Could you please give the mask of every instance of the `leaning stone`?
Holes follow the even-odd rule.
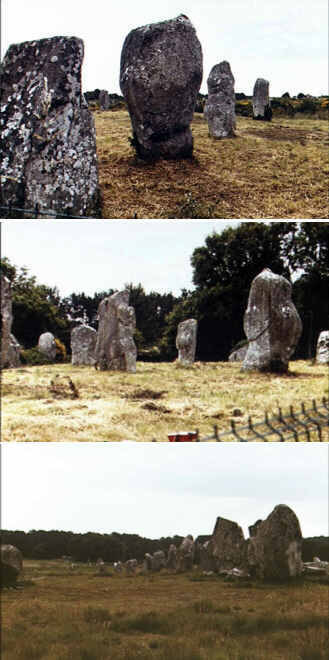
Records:
[[[100,110],[108,110],[110,106],[110,102],[109,93],[105,90],[100,90],[98,100]]]
[[[212,537],[210,541],[210,549],[216,571],[232,569],[243,564],[245,549],[245,542],[242,528],[234,522],[218,516],[215,526]]]
[[[1,275],[1,345],[1,355],[0,364],[1,368],[14,368],[20,366],[20,346],[11,331],[13,321],[12,302],[12,290],[10,280],[3,275]]]
[[[252,370],[284,373],[288,370],[289,359],[295,350],[302,331],[302,324],[298,313],[291,299],[292,287],[289,281],[283,277],[275,274],[268,268],[262,271],[252,282],[250,290],[247,309],[244,316],[244,331],[249,340],[247,352],[241,369],[248,371]]]
[[[270,105],[269,90],[269,81],[261,78],[258,78],[255,83],[253,94],[253,119],[271,121],[272,115],[272,110]]]
[[[16,582],[18,577],[22,570],[23,564],[23,559],[22,554],[18,548],[9,544],[1,545],[0,572],[0,582],[2,586],[7,586],[14,585]]]
[[[72,365],[95,365],[95,350],[97,335],[96,330],[87,325],[81,325],[74,328],[71,333],[71,342],[72,360],[71,358]]]
[[[279,580],[296,577],[302,573],[303,565],[301,557],[302,547],[302,537],[298,519],[292,509],[285,505],[277,505],[265,521],[261,522],[257,527],[256,534],[249,539],[247,555],[247,561],[249,572],[254,576],[260,579]]]
[[[194,28],[188,17],[181,15],[174,19],[137,28],[131,31],[126,38],[122,50],[120,72],[120,86],[128,106],[133,132],[133,143],[139,156],[145,159],[161,157],[167,159],[192,157],[193,141],[190,127],[198,94],[202,79],[202,54],[201,47]]]
[[[329,331],[322,331],[319,335],[317,344],[316,355],[316,362],[320,364],[329,364]]]
[[[3,150],[0,156],[0,170],[2,177],[1,205],[7,205],[30,210],[36,207],[45,214],[50,211],[48,217],[65,215],[98,217],[100,213],[100,199],[94,122],[81,89],[81,71],[84,49],[82,40],[74,37],[54,37],[10,46],[2,63],[1,87],[2,135]],[[26,217],[25,213],[21,216],[15,213],[14,217]],[[0,217],[9,217],[6,213]]]
[[[133,335],[136,327],[135,314],[133,307],[129,306],[129,291],[126,290],[115,294],[102,300],[98,308],[98,312],[99,324],[95,352],[96,366],[101,370],[118,370],[136,373],[136,366],[137,350],[134,342]]]
[[[51,332],[45,332],[40,335],[38,342],[38,350],[43,354],[46,359],[50,361],[54,361],[56,357],[57,349],[54,336]]]
[[[204,115],[207,120],[209,135],[217,139],[230,137],[234,137],[236,124],[235,105],[234,79],[229,62],[224,61],[212,67],[207,81],[208,89],[208,96],[204,110]]]
[[[178,351],[178,361],[184,366],[188,366],[194,363],[196,350],[197,334],[197,321],[194,319],[189,319],[179,323],[177,332],[176,343],[176,347]]]
[[[229,362],[243,362],[244,359],[246,355],[248,347],[248,343],[246,341],[246,344],[242,346],[238,349],[232,351],[229,356],[228,359]]]

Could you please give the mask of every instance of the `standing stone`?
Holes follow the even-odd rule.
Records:
[[[43,354],[46,359],[50,361],[54,361],[56,357],[57,349],[54,336],[51,332],[46,332],[41,334],[38,341],[38,350]]]
[[[38,205],[40,211],[77,216],[100,216],[100,199],[94,122],[86,101],[81,91],[81,72],[84,50],[83,41],[74,37],[54,37],[10,46],[3,61],[1,78],[2,148],[0,155],[0,170],[3,180],[0,201],[2,205],[11,205],[18,208],[33,209]],[[9,217],[4,211],[2,217]],[[20,217],[15,211],[15,218]]]
[[[229,62],[224,61],[212,67],[207,81],[208,91],[208,98],[205,105],[204,115],[207,120],[209,135],[217,139],[235,136],[234,130],[236,126],[235,105],[234,79]]]
[[[134,342],[133,335],[136,327],[135,314],[133,307],[129,306],[129,291],[126,290],[115,294],[102,300],[98,308],[98,312],[99,324],[95,352],[96,364],[100,370],[119,370],[136,373],[136,366],[137,350]]]
[[[188,17],[181,15],[174,19],[137,28],[131,31],[126,38],[122,50],[120,72],[120,86],[129,110],[133,132],[133,143],[139,156],[144,159],[161,157],[166,159],[191,157],[193,149],[193,140],[190,128],[198,93],[202,79],[202,55],[201,46],[193,26]]]
[[[125,562],[126,574],[129,575],[136,575],[137,567],[138,567],[138,563],[136,559],[130,559]]]
[[[146,553],[144,556],[143,568],[142,569],[143,573],[146,574],[152,571],[152,562],[153,558],[151,554],[150,553]]]
[[[109,93],[105,90],[100,90],[98,100],[100,110],[108,110],[110,106],[110,102]]]
[[[271,121],[272,115],[272,110],[270,105],[269,90],[269,81],[262,78],[258,78],[255,83],[253,94],[253,119]]]
[[[177,551],[177,571],[182,572],[192,570],[193,566],[195,550],[195,544],[192,535],[187,535],[183,540]]]
[[[159,550],[155,552],[152,557],[151,565],[153,573],[154,572],[158,572],[163,568],[166,566],[166,560],[164,551]]]
[[[254,535],[249,539],[247,560],[249,573],[254,576],[260,579],[280,580],[295,577],[302,573],[303,567],[301,555],[302,547],[302,535],[298,519],[294,512],[287,505],[277,505],[265,521],[256,523],[256,530]]]
[[[4,586],[9,586],[15,584],[20,573],[21,573],[23,565],[23,559],[22,554],[18,548],[9,544],[5,544],[1,546],[0,569],[0,584]]]
[[[212,556],[214,563],[214,568],[217,572],[221,570],[239,567],[243,561],[245,549],[245,541],[242,529],[237,523],[218,516],[215,526],[212,537],[209,543],[208,552]]]
[[[166,564],[167,568],[170,569],[176,570],[177,566],[177,549],[175,545],[171,544],[168,551],[167,563]]]
[[[72,365],[95,365],[95,350],[97,335],[96,330],[87,325],[81,325],[74,328],[71,333],[71,337]]]
[[[15,337],[11,334],[11,330],[13,321],[12,304],[12,292],[10,280],[3,275],[1,275],[1,345],[1,357],[0,364],[1,368],[12,368],[20,366],[20,346]]]
[[[209,540],[204,543],[200,545],[199,551],[200,555],[200,570],[207,572],[216,572],[216,562],[212,552],[212,542],[213,541]]]
[[[317,344],[316,355],[316,362],[320,364],[329,364],[329,331],[322,331],[319,335]]]
[[[178,351],[178,361],[184,366],[188,366],[194,363],[195,358],[197,335],[197,320],[193,319],[189,319],[180,323],[178,326],[176,341],[176,347]]]
[[[244,316],[244,331],[249,340],[248,349],[242,367],[245,371],[254,370],[284,373],[288,370],[289,359],[295,350],[302,331],[302,324],[298,313],[291,299],[292,286],[288,280],[274,273],[268,268],[262,271],[252,282],[250,290],[247,309]]]

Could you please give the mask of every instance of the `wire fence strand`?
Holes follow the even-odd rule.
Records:
[[[52,209],[41,209],[37,203],[33,209],[27,209],[19,207],[8,205],[10,206],[0,206],[0,218],[6,219],[6,218],[10,219],[11,216],[16,214],[16,212],[20,212],[21,217],[30,216],[30,219],[37,219],[43,216],[49,217],[56,219],[69,219],[92,220],[97,219],[96,216],[92,217],[80,216],[76,216],[59,212]],[[8,216],[3,216],[1,212],[6,212]],[[21,219],[19,218],[11,218],[14,219]]]

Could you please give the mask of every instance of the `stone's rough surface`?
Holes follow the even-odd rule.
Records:
[[[189,319],[180,323],[178,326],[176,341],[176,347],[178,351],[178,360],[182,365],[187,366],[193,364],[195,357],[197,337],[197,321],[194,319]]]
[[[23,561],[22,554],[18,548],[12,545],[6,544],[1,546],[0,573],[0,581],[1,585],[7,586],[15,583],[18,577],[22,570],[23,565]]]
[[[175,545],[171,544],[168,551],[167,561],[166,565],[168,569],[171,569],[176,570],[177,566],[177,549]]]
[[[295,350],[302,331],[302,324],[297,311],[291,299],[292,288],[290,282],[283,277],[275,274],[269,269],[264,269],[252,282],[250,290],[247,309],[244,318],[244,329],[249,341],[248,348],[242,367],[243,370],[253,370],[275,372],[287,372],[289,359]]]
[[[298,576],[303,571],[303,566],[301,558],[302,536],[298,519],[293,511],[287,505],[277,505],[265,521],[256,523],[257,527],[256,532],[249,540],[248,544],[247,557],[248,569],[250,574],[261,579],[277,579],[281,580]]]
[[[97,333],[93,328],[87,325],[80,325],[72,329],[71,335],[72,365],[95,365],[95,352]]]
[[[202,54],[201,47],[194,28],[187,16],[181,15],[174,19],[137,28],[131,31],[126,38],[122,50],[120,72],[120,86],[129,110],[133,131],[134,143],[138,155],[143,159],[163,157],[167,159],[191,157],[193,149],[193,141],[190,126],[202,78]]]
[[[182,572],[190,570],[193,568],[193,564],[195,551],[195,544],[192,535],[187,535],[183,540],[177,551],[177,571]]]
[[[135,314],[133,307],[129,306],[129,291],[125,291],[116,293],[102,300],[98,308],[98,312],[99,324],[95,352],[96,364],[100,370],[121,370],[136,373],[136,366],[137,350],[134,342],[133,335],[136,327]]]
[[[204,115],[207,120],[208,124],[209,135],[215,138],[219,138],[234,137],[234,130],[236,126],[234,80],[230,65],[227,61],[223,61],[212,68],[207,81],[208,89],[208,98],[205,105]]]
[[[247,343],[238,349],[231,352],[228,359],[229,362],[242,362],[245,358],[247,351],[248,347],[248,343]]]
[[[257,120],[265,120],[270,121],[272,117],[272,111],[270,106],[269,89],[269,83],[266,79],[258,78],[255,83],[253,94],[253,118]]]
[[[248,527],[249,532],[249,536],[251,537],[255,536],[259,527],[262,523],[263,521],[260,519],[255,522],[254,524]]]
[[[151,559],[151,567],[153,572],[158,572],[163,568],[166,566],[166,559],[164,551],[159,550],[161,551],[156,551],[153,555]]]
[[[38,204],[40,211],[50,210],[58,215],[65,214],[76,216],[100,216],[100,199],[94,122],[81,89],[81,71],[84,49],[82,40],[74,37],[54,37],[47,39],[22,43],[10,46],[2,63],[1,88],[1,140],[0,167],[2,186],[0,204],[33,210]]]
[[[212,537],[209,543],[209,550],[213,558],[216,571],[238,567],[242,565],[245,549],[245,542],[243,532],[240,526],[234,522],[218,516],[215,526]]]
[[[10,280],[3,275],[1,275],[1,316],[2,320],[1,327],[1,355],[0,364],[1,368],[9,368],[18,367],[20,364],[20,348],[19,344],[11,332],[13,320],[12,305],[12,293]]]
[[[329,364],[329,331],[322,331],[318,338],[316,354],[316,362],[320,364]]]
[[[57,349],[54,336],[51,332],[46,332],[41,334],[38,341],[38,349],[49,361],[53,361],[56,357]]]
[[[105,90],[100,90],[98,100],[99,104],[99,108],[102,110],[108,110],[110,106],[110,102],[109,93]]]

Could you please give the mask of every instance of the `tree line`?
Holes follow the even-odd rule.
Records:
[[[140,359],[169,360],[176,358],[175,341],[178,323],[190,317],[198,319],[198,339],[196,359],[208,361],[226,360],[232,349],[244,339],[243,322],[251,282],[255,276],[267,267],[293,281],[293,299],[303,322],[303,332],[295,354],[296,358],[313,358],[319,332],[328,328],[329,308],[329,222],[245,222],[234,228],[224,229],[221,233],[213,232],[205,240],[205,245],[196,248],[191,256],[194,290],[183,289],[178,297],[169,292],[164,294],[153,291],[146,293],[141,283],[126,285],[130,292],[130,304],[135,308],[137,328],[135,337]],[[12,332],[23,347],[29,349],[35,346],[41,333],[49,330],[70,350],[70,333],[75,324],[83,321],[97,329],[97,307],[103,298],[114,293],[113,289],[97,292],[92,297],[81,291],[62,298],[57,288],[39,284],[26,268],[18,268],[5,258],[1,260],[1,270],[12,280],[14,322]]]

